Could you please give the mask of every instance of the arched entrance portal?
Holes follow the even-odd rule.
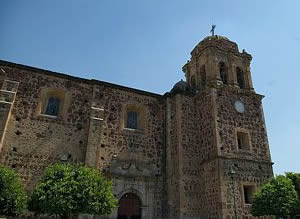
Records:
[[[125,193],[127,194],[123,195],[119,201],[118,215],[117,219],[141,219],[141,202],[138,196],[132,193]]]

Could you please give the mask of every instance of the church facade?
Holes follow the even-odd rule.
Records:
[[[210,36],[202,40],[191,52],[191,59],[183,67],[186,79],[175,84],[171,91],[161,95],[100,81],[78,78],[63,74],[4,61],[0,61],[0,163],[19,171],[27,190],[31,191],[46,167],[57,162],[83,163],[88,166],[96,168],[113,181],[113,191],[119,202],[118,208],[107,218],[116,219],[147,219],[252,218],[250,211],[253,192],[273,175],[272,164],[262,106],[263,96],[255,92],[252,84],[250,66],[252,56],[244,51],[239,52],[237,44],[222,36]]]

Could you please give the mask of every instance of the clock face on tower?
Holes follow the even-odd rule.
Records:
[[[245,109],[244,103],[242,101],[238,100],[236,100],[234,104],[234,107],[236,111],[240,113],[244,113]]]

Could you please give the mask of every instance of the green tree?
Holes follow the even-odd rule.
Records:
[[[34,211],[38,213],[53,215],[59,215],[63,218],[67,218],[72,214],[86,213],[88,214],[103,215],[110,214],[116,206],[116,201],[112,192],[112,183],[101,176],[97,170],[80,165],[62,164],[56,164],[47,168],[39,183],[36,186],[33,191],[30,201],[30,210]]]
[[[291,180],[284,176],[280,175],[274,178],[273,178],[268,182],[264,185],[262,187],[259,191],[254,194],[254,200],[252,206],[251,211],[254,216],[274,215],[276,216],[285,217],[292,214],[293,209],[297,202],[298,197],[293,184]]]
[[[27,204],[27,197],[25,192],[24,187],[18,175],[12,170],[6,167],[0,165],[0,215],[7,216],[15,216],[21,214],[26,210]]]
[[[296,204],[292,212],[292,216],[296,215],[300,215],[300,174],[298,173],[287,172],[286,174],[287,178],[289,178],[292,182],[298,195],[298,199]]]

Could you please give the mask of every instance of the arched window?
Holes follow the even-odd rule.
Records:
[[[196,87],[196,80],[195,75],[192,75],[191,78],[191,85],[192,89],[195,89]]]
[[[237,82],[240,88],[243,89],[245,88],[245,81],[244,74],[241,69],[237,67],[236,70]]]
[[[54,116],[58,116],[60,104],[60,100],[59,98],[52,97],[48,98],[48,100],[46,109],[45,114],[47,115]]]
[[[143,132],[147,127],[147,123],[146,114],[147,108],[144,106],[137,104],[129,104],[124,106],[122,116],[122,126],[126,131],[126,129],[129,130]]]
[[[225,66],[224,62],[220,62],[219,67],[220,77],[223,83],[224,84],[228,84],[228,77],[227,70]]]
[[[134,129],[138,129],[138,113],[133,111],[129,111],[128,113],[127,111],[127,119],[126,128]]]
[[[201,87],[205,87],[206,85],[206,73],[205,66],[203,65],[200,70],[201,83]]]
[[[117,219],[141,219],[141,209],[142,205],[140,200],[138,196],[132,193],[125,193],[127,194],[123,195],[119,201],[119,203],[118,214]]]

